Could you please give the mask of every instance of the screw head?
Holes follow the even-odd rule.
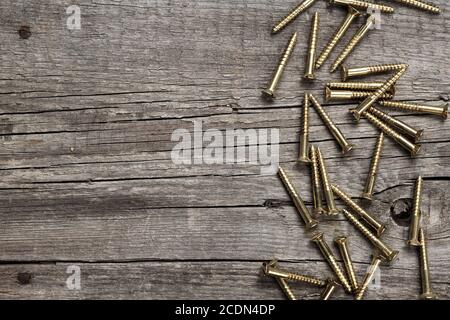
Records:
[[[262,94],[263,98],[269,101],[272,101],[275,97],[274,92],[272,90],[266,89],[264,90],[262,90]]]
[[[334,241],[339,244],[343,244],[346,243],[346,242],[348,238],[345,236],[339,236],[335,238]]]
[[[434,300],[438,299],[438,297],[435,293],[431,292],[427,292],[420,295],[420,297],[421,300]]]
[[[314,242],[318,242],[323,240],[324,233],[322,232],[316,234],[310,239]]]
[[[419,152],[421,150],[421,146],[420,144],[416,144],[411,152],[411,157],[415,157]]]
[[[447,103],[443,105],[443,111],[442,115],[443,119],[447,119],[448,115],[448,103]]]

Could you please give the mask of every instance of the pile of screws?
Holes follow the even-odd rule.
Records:
[[[263,273],[274,278],[289,299],[297,299],[286,281],[297,281],[324,288],[319,299],[328,300],[337,287],[342,287],[346,293],[353,294],[356,300],[361,300],[381,263],[391,264],[397,258],[399,251],[392,249],[380,239],[386,228],[378,219],[357,204],[342,188],[330,183],[325,161],[320,148],[309,144],[309,108],[311,104],[341,148],[344,154],[352,150],[353,146],[345,137],[315,97],[309,93],[304,93],[303,120],[300,135],[300,147],[298,162],[310,164],[313,204],[313,215],[308,209],[283,168],[279,168],[278,174],[307,229],[311,230],[318,226],[320,215],[337,215],[341,213],[375,248],[370,266],[362,282],[357,281],[348,246],[347,236],[340,236],[335,239],[345,268],[345,273],[325,240],[323,233],[317,233],[312,237],[335,275],[336,280],[331,279],[323,280],[278,269],[276,259],[263,264]],[[391,100],[395,94],[395,84],[408,69],[408,65],[401,63],[349,68],[342,65],[375,23],[375,16],[368,14],[365,22],[354,35],[331,66],[330,72],[335,72],[340,66],[342,82],[331,82],[326,84],[325,93],[325,101],[362,100],[357,108],[349,110],[357,122],[363,117],[381,131],[377,140],[368,175],[361,197],[371,202],[373,196],[385,135],[392,139],[414,156],[421,150],[419,142],[423,132],[391,116],[376,106],[435,115],[447,118],[448,104],[439,107],[414,104]],[[337,31],[317,58],[316,53],[317,41],[319,30],[319,12],[313,14],[304,78],[308,80],[315,80],[315,70],[321,67],[357,17],[363,15],[358,9],[368,9],[386,13],[394,13],[394,8],[385,5],[356,0],[329,0],[331,4],[347,6],[348,14]],[[420,228],[421,202],[423,179],[419,176],[416,183],[409,236],[408,245],[418,247],[421,265],[422,293],[420,297],[424,299],[433,299],[437,296],[431,291],[426,242],[424,230]],[[275,99],[275,92],[289,59],[293,52],[297,41],[297,32],[291,36],[268,88],[262,91],[263,97],[269,100]],[[315,0],[305,0],[273,27],[272,34],[278,33],[303,12],[314,4]],[[393,71],[392,76],[383,82],[348,82],[348,79]],[[416,0],[394,0],[436,14],[442,11],[435,6]],[[335,196],[342,200],[349,210],[336,208]]]

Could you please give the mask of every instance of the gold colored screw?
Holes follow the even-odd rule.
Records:
[[[312,94],[309,94],[310,101],[311,101],[315,109],[323,121],[325,125],[336,140],[339,144],[341,148],[343,153],[349,152],[353,147],[353,145],[349,143],[343,134],[340,130],[334,123],[326,112],[317,100]]]
[[[389,101],[381,100],[377,102],[382,106],[396,109],[409,111],[421,113],[441,116],[443,119],[447,119],[448,113],[448,102],[440,106],[429,106],[410,103],[397,101]]]
[[[328,173],[326,167],[325,162],[320,149],[318,146],[316,152],[317,158],[317,162],[318,162],[321,175],[321,180],[323,184],[323,187],[325,198],[327,205],[327,209],[326,213],[330,215],[335,215],[339,214],[339,211],[336,206],[334,197],[329,181]]]
[[[308,92],[304,94],[303,115],[302,122],[302,126],[300,134],[299,156],[298,160],[299,162],[310,163],[311,161],[308,156],[309,148],[309,109],[310,105]]]
[[[279,278],[277,277],[275,278],[279,285],[281,289],[286,296],[289,300],[297,300],[297,299],[292,290],[285,279]]]
[[[304,78],[311,80],[315,79],[315,75],[314,73],[315,67],[316,53],[318,36],[319,28],[319,13],[315,12],[312,20],[311,27],[308,52],[306,63],[306,68]]]
[[[381,234],[385,231],[386,227],[381,223],[377,221],[374,217],[362,208],[356,203],[351,199],[351,197],[335,185],[331,186],[333,192],[348,206],[364,220],[376,231],[377,236],[381,236]]]
[[[371,66],[363,67],[348,68],[342,65],[341,72],[341,77],[342,81],[346,81],[350,78],[370,75],[373,74],[385,73],[387,72],[400,70],[404,68],[408,68],[406,64],[386,64],[382,65],[375,65]]]
[[[402,121],[397,119],[382,111],[374,107],[369,107],[368,112],[374,115],[382,121],[384,121],[386,124],[395,128],[401,133],[405,134],[413,138],[415,143],[419,141],[423,134],[423,130],[419,130],[414,128]]]
[[[419,176],[416,181],[415,187],[413,207],[411,217],[411,222],[409,232],[409,237],[406,244],[413,246],[420,246],[421,244],[419,240],[420,217],[421,215],[421,204],[423,185],[423,180],[421,176]]]
[[[284,28],[291,22],[295,19],[303,12],[311,6],[315,1],[316,0],[305,0],[297,6],[292,10],[275,25],[272,30],[272,34],[274,34],[280,31]]]
[[[426,3],[422,1],[414,0],[394,0],[400,3],[404,4],[423,10],[428,11],[432,13],[439,14],[441,13],[441,9],[440,8],[429,3]]]
[[[358,289],[358,285],[352,261],[349,253],[348,246],[347,237],[343,236],[342,236],[335,238],[335,242],[337,245],[340,251],[341,256],[346,270],[350,285],[353,291],[353,292],[357,292]]]
[[[333,72],[338,68],[355,48],[357,44],[361,41],[368,32],[371,28],[372,29],[376,21],[375,17],[373,15],[369,16],[365,24],[357,31],[353,37],[346,46],[342,52],[335,61],[332,66],[330,71]]]
[[[363,90],[372,91],[377,90],[383,86],[385,84],[382,82],[330,82],[326,84],[326,88],[327,87],[331,89],[346,90]],[[395,86],[391,86],[390,91],[393,95],[395,92]]]
[[[378,100],[379,100],[381,96],[389,90],[389,88],[393,86],[403,75],[406,72],[407,68],[403,68],[405,69],[400,69],[396,74],[386,81],[382,87],[376,91],[370,96],[365,99],[356,109],[352,110],[353,115],[358,122],[363,112],[367,110],[370,107]]]
[[[296,208],[298,212],[305,224],[307,229],[311,229],[317,226],[318,222],[317,220],[313,219],[309,211],[301,198],[298,193],[293,186],[285,172],[280,166],[278,173],[280,178],[288,192],[293,201]]]
[[[373,95],[375,91],[362,91],[340,90],[333,90],[326,86],[325,91],[325,98],[326,102],[336,101],[349,100],[358,100],[365,99]],[[392,99],[393,95],[390,93],[385,93],[380,97],[383,99]]]
[[[430,277],[430,273],[428,260],[428,256],[426,240],[424,232],[422,228],[420,228],[419,233],[419,237],[421,245],[420,244],[419,250],[421,269],[421,271],[422,293],[420,297],[422,299],[437,299],[437,295],[432,291]]]
[[[297,31],[291,37],[289,41],[287,46],[284,51],[277,68],[267,89],[263,90],[262,93],[263,97],[269,100],[273,100],[275,97],[274,93],[278,85],[285,68],[290,57],[291,56],[297,42]]]
[[[321,287],[325,287],[327,283],[325,280],[318,279],[313,277],[297,274],[282,270],[277,268],[277,260],[275,259],[267,263],[263,263],[262,267],[263,271],[266,276],[276,277],[294,281],[301,282]]]
[[[348,6],[348,12],[346,17],[337,31],[333,37],[325,47],[319,56],[317,60],[315,66],[318,70],[323,64],[336,46],[339,41],[343,38],[348,29],[352,23],[361,13],[357,10],[351,6]]]
[[[372,281],[376,273],[376,272],[380,265],[382,261],[382,257],[379,255],[374,255],[372,258],[371,265],[370,265],[363,281],[363,283],[360,288],[355,297],[356,300],[361,300],[366,291],[368,287]]]
[[[329,279],[326,286],[322,292],[320,296],[319,300],[329,300],[330,297],[337,287],[340,286],[337,282],[331,279]]]
[[[372,199],[375,187],[377,174],[379,166],[381,155],[382,149],[384,142],[384,134],[385,133],[381,132],[377,140],[375,148],[373,154],[369,171],[364,190],[362,194],[362,198],[371,201]]]
[[[376,11],[378,11],[384,13],[394,13],[394,8],[390,7],[391,6],[381,5],[377,4],[366,1],[352,0],[330,0],[330,4],[347,5],[352,6],[359,9],[366,9],[364,10],[370,9]]]
[[[379,119],[375,116],[365,111],[363,114],[365,118],[373,124],[398,143],[404,148],[410,152],[412,157],[416,156],[418,152],[422,149],[420,144],[415,144],[411,142],[406,138],[394,130]]]
[[[394,261],[397,256],[399,252],[390,248],[368,230],[355,216],[345,209],[343,209],[344,216],[371,242],[381,253],[386,260],[390,262]]]
[[[320,179],[319,166],[317,158],[317,154],[315,146],[311,144],[310,150],[311,168],[311,172],[312,190],[313,198],[314,212],[316,215],[323,214],[325,211],[322,205],[323,202],[322,197],[322,191]]]
[[[343,287],[344,287],[345,291],[350,293],[352,290],[348,281],[340,267],[338,263],[331,250],[325,241],[322,233],[317,233],[311,240],[317,244],[321,252],[334,272],[338,278]]]

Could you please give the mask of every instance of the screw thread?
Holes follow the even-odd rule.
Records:
[[[375,116],[367,112],[363,112],[363,114],[367,120],[373,124],[385,133],[385,134],[389,136],[410,152],[412,156],[414,156],[418,153],[420,149],[420,145],[416,144],[414,144],[398,133],[380,120]]]
[[[376,271],[378,268],[382,260],[379,256],[376,256],[372,258],[372,261],[370,266],[364,278],[363,283],[355,296],[356,301],[357,300],[361,300],[372,280],[375,275]]]
[[[421,298],[426,299],[434,299],[438,296],[432,292],[430,277],[430,273],[428,257],[427,245],[424,230],[420,227],[419,234],[419,238],[420,244],[419,251],[420,265],[421,271],[422,293]]]
[[[370,74],[375,73],[382,73],[387,72],[400,70],[407,67],[407,65],[405,64],[385,64],[381,65],[378,65],[368,66],[369,72]]]
[[[325,85],[331,89],[346,90],[366,90],[370,91],[372,90],[376,90],[382,87],[384,83],[380,82],[330,82]]]
[[[352,38],[338,57],[333,64],[331,68],[332,73],[333,72],[338,68],[354,49],[356,46],[362,39],[375,23],[375,17],[371,15],[372,16],[369,16],[366,22],[356,33]]]
[[[290,280],[307,283],[312,285],[316,285],[317,286],[322,287],[326,285],[326,281],[312,277],[308,276],[290,273],[289,272],[288,279]]]
[[[337,44],[342,38],[352,23],[360,14],[357,10],[349,6],[348,9],[348,13],[345,19],[337,31],[332,38],[325,47],[317,59],[315,67],[320,68],[325,61],[333,50]]]
[[[304,96],[303,116],[303,120],[302,131],[301,131],[303,135],[308,136],[309,136],[309,109],[310,105],[309,96],[306,92]]]
[[[313,144],[310,149],[311,171],[311,176],[313,193],[314,207],[316,213],[319,214],[324,212],[322,205],[323,199],[322,201],[321,185],[319,169],[317,158],[316,148],[315,148]]]
[[[316,51],[315,50],[317,46],[318,37],[319,25],[319,16],[318,12],[315,12],[311,26],[311,31],[309,49],[312,50]]]
[[[283,29],[291,22],[312,5],[315,1],[316,0],[306,0],[297,6],[284,17],[273,27],[272,32],[272,33],[276,33],[282,30]]]
[[[448,114],[448,102],[439,107],[435,106],[429,106],[410,103],[397,101],[391,101],[381,100],[377,102],[382,106],[386,107],[414,112],[425,113],[431,114],[438,115],[445,119],[447,118]]]
[[[380,162],[381,156],[384,140],[384,134],[385,133],[381,132],[377,140],[376,144],[371,163],[369,172],[369,176],[376,176],[377,174]]]
[[[309,97],[315,109],[323,121],[326,125],[327,126],[334,126],[334,124],[329,115],[328,114],[317,100],[311,93],[309,96]]]
[[[276,277],[276,279],[280,287],[283,292],[287,297],[290,300],[297,300],[297,299],[292,290],[288,284],[287,281],[281,278]]]
[[[349,5],[353,6],[357,8],[366,9],[370,9],[378,11],[385,13],[393,13],[395,9],[391,7],[386,5],[377,4],[370,2],[366,1],[354,0],[333,0],[330,2],[337,4]]]
[[[328,174],[324,159],[322,154],[320,148],[317,147],[317,152],[316,150],[317,156],[317,160],[320,172],[321,172],[321,178],[325,190],[331,190],[331,186],[329,180]]]
[[[436,14],[440,14],[441,13],[441,9],[438,7],[429,3],[423,2],[424,1],[412,0],[394,0],[400,3],[404,4],[423,10],[431,12]]]
[[[347,242],[347,238],[345,237],[340,237],[336,239],[335,240],[335,241],[338,246],[347,274],[352,291],[355,292],[358,290],[358,285],[352,261],[349,252]]]
[[[295,32],[291,37],[286,48],[285,49],[283,54],[282,57],[279,62],[279,66],[285,66],[287,63],[295,47],[297,40],[297,33]]]
[[[369,97],[373,95],[375,93],[372,91],[352,91],[352,99],[360,99]],[[390,93],[383,93],[380,97],[380,98],[387,99],[392,99],[393,97],[394,96]]]
[[[408,244],[413,245],[420,245],[419,239],[419,235],[421,207],[421,202],[423,186],[423,180],[421,176],[419,176],[416,181],[414,195],[413,205],[410,228]]]
[[[372,228],[376,230],[377,234],[380,235],[384,232],[385,228],[385,226],[379,222],[371,215],[367,212],[351,199],[351,197],[342,190],[335,185],[331,186],[333,192],[342,200],[356,213],[369,224]],[[373,234],[369,232],[371,236]]]

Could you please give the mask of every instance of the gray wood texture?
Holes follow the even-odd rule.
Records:
[[[175,165],[171,159],[171,133],[180,127],[193,131],[193,120],[203,121],[203,129],[252,128],[280,128],[280,161],[310,206],[309,170],[296,164],[303,92],[307,89],[322,100],[324,83],[340,78],[328,72],[331,60],[318,72],[318,79],[311,84],[300,80],[304,66],[311,13],[321,12],[319,46],[321,50],[344,17],[346,11],[320,1],[277,36],[270,36],[271,26],[299,0],[274,1],[270,0],[191,1],[171,0],[139,1],[77,0],[81,10],[81,30],[66,29],[66,9],[72,1],[2,1],[0,10],[0,298],[223,299],[284,299],[274,280],[260,276],[260,263],[275,257],[289,270],[325,278],[333,275],[304,228],[282,184],[275,175],[261,175],[259,165]],[[382,238],[401,253],[395,265],[382,267],[380,288],[368,290],[367,299],[418,299],[420,284],[417,251],[406,246],[409,213],[415,178],[421,174],[425,179],[421,222],[428,235],[432,286],[442,299],[450,299],[450,227],[448,191],[450,187],[450,122],[435,117],[396,112],[399,118],[425,131],[422,151],[415,160],[391,140],[386,138],[374,202],[366,207],[389,227]],[[449,99],[450,15],[447,0],[433,0],[445,11],[437,16],[393,3],[397,14],[383,16],[381,30],[373,30],[346,62],[353,66],[406,61],[411,67],[398,84],[396,99],[437,105]],[[378,131],[365,121],[356,125],[346,110],[353,104],[336,103],[323,105],[356,148],[345,158],[315,112],[311,111],[311,141],[323,150],[332,180],[357,199],[362,191]],[[330,244],[334,237],[343,234],[350,236],[350,249],[360,282],[370,261],[371,245],[341,216],[321,219],[319,227]],[[267,84],[281,50],[294,30],[299,32],[299,42],[278,91],[280,97],[271,104],[260,99],[260,90]],[[81,269],[81,290],[68,290],[66,267],[77,264]],[[298,298],[317,299],[321,289],[293,283]],[[22,25],[31,27],[31,37],[23,40],[17,32]],[[331,58],[335,57],[358,26],[354,24]],[[341,290],[333,297],[348,299]]]

